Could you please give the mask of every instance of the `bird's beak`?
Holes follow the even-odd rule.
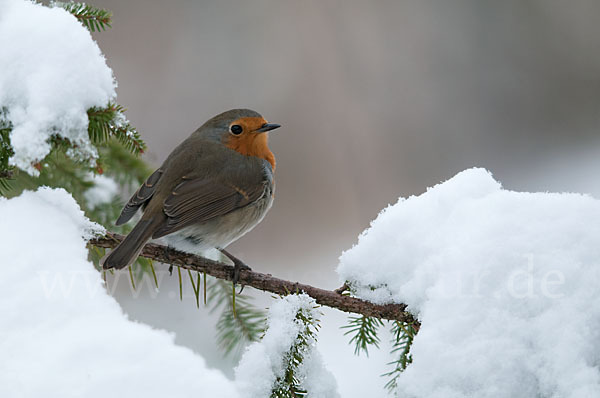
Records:
[[[254,131],[257,132],[267,132],[278,128],[282,126],[278,124],[269,123],[265,123],[258,129]]]

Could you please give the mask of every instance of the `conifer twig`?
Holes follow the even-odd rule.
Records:
[[[285,295],[291,292],[304,292],[315,299],[318,304],[341,310],[347,312],[361,314],[365,316],[410,323],[418,328],[419,322],[407,311],[405,304],[390,304],[380,305],[346,295],[308,285],[276,278],[269,274],[265,274],[249,270],[241,270],[238,283],[280,295]],[[185,269],[202,272],[217,278],[229,281],[233,280],[234,267],[226,264],[190,254],[170,249],[168,259],[165,255],[165,246],[157,244],[150,243],[145,246],[140,255],[163,263],[176,265]],[[108,232],[105,237],[89,240],[92,245],[105,248],[115,248],[125,236]]]
[[[77,18],[86,28],[92,32],[104,30],[111,27],[112,12],[103,9],[99,9],[84,3],[70,2],[54,2],[53,5],[63,8]]]

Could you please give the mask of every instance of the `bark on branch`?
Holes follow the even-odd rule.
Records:
[[[239,279],[239,283],[247,286],[281,295],[298,292],[304,292],[315,299],[318,304],[338,309],[342,311],[360,314],[367,316],[390,320],[412,323],[418,328],[420,323],[406,311],[406,304],[395,304],[379,305],[363,300],[345,295],[338,291],[331,291],[296,282],[289,281],[277,278],[270,275],[248,270],[241,270]],[[233,277],[233,266],[175,250],[162,245],[149,243],[144,248],[140,255],[167,264],[172,264],[185,269],[202,272],[217,278],[231,281]],[[105,237],[90,240],[91,245],[104,248],[115,248],[125,236],[108,232]]]

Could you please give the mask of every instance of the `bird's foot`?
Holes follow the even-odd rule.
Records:
[[[238,283],[241,270],[251,271],[251,268],[247,265],[241,260],[234,256],[226,250],[221,248],[218,248],[219,251],[233,262],[234,266],[233,276],[232,280],[234,285]],[[242,283],[240,291],[237,293],[241,294],[244,288],[244,286]]]

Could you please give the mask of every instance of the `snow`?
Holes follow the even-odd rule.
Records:
[[[383,210],[360,237],[357,245],[341,255],[338,271],[341,279],[350,281],[359,296],[377,302],[405,302],[423,323],[411,350],[414,361],[400,377],[398,396],[438,398],[476,397],[481,398],[560,397],[587,398],[600,396],[600,225],[600,201],[584,195],[569,193],[528,193],[505,190],[485,169],[469,169],[415,197],[403,199]]]
[[[37,397],[44,396],[79,397],[135,396],[154,397],[174,396],[181,397],[237,397],[234,385],[219,372],[207,368],[203,359],[188,349],[174,345],[174,335],[127,319],[116,301],[107,294],[100,274],[87,259],[86,238],[103,231],[101,227],[88,221],[70,195],[62,189],[41,188],[36,192],[26,192],[12,200],[0,199],[0,232],[2,277],[0,281],[0,359],[0,397]]]
[[[308,398],[333,398],[340,397],[335,377],[325,366],[320,352],[313,347],[307,354],[299,370],[299,377],[304,380],[303,386],[306,388]]]
[[[50,8],[25,0],[1,0],[0,5],[0,82],[0,107],[5,107],[6,117],[14,125],[10,137],[15,154],[10,160],[12,164],[36,176],[39,172],[31,165],[46,157],[51,148],[47,140],[53,133],[65,138],[78,146],[68,154],[80,159],[93,159],[97,154],[95,148],[90,144],[87,131],[88,121],[86,110],[93,106],[105,107],[115,96],[116,81],[100,50],[88,31],[70,14],[61,8]]]
[[[296,341],[298,334],[304,329],[304,324],[295,318],[299,310],[317,317],[316,302],[305,293],[297,295],[289,295],[277,301],[271,306],[268,316],[268,328],[262,340],[254,343],[248,347],[235,371],[237,387],[241,397],[256,398],[268,398],[278,378],[283,378],[285,370],[285,356]],[[306,389],[309,397],[314,398],[334,398],[339,396],[336,383],[334,377],[324,366],[320,355],[315,347],[315,342],[311,341],[297,375],[301,382],[301,386]]]
[[[97,175],[90,173],[87,178],[95,184],[84,192],[84,197],[89,208],[93,209],[99,205],[110,202],[115,198],[119,191],[119,187],[116,181],[109,177],[102,175]]]

